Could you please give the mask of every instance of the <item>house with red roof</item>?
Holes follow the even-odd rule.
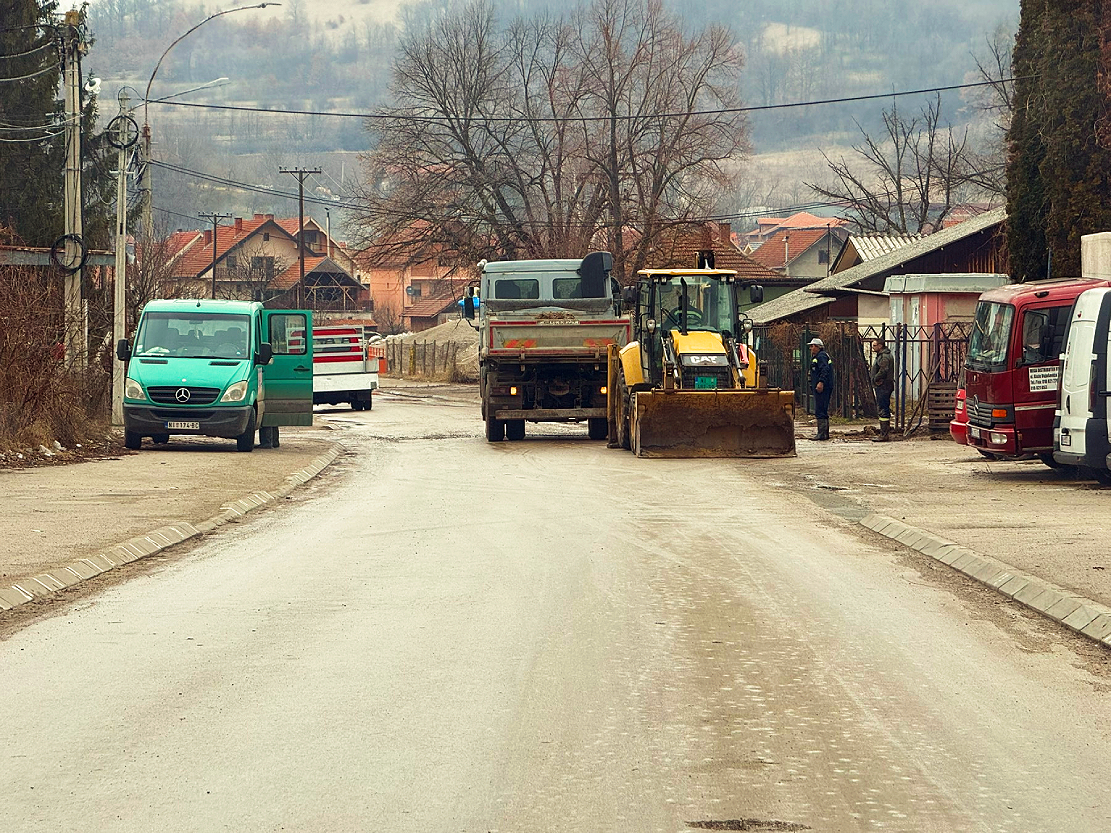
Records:
[[[272,307],[307,308],[323,312],[341,312],[368,311],[369,293],[354,257],[343,243],[335,242],[312,218],[304,217],[304,279],[301,278],[300,249],[300,221],[296,218],[277,218],[272,214],[255,214],[252,219],[235,218],[232,223],[201,231],[177,231],[166,242],[170,263],[169,280],[193,295],[208,296],[215,285],[216,297],[262,301]]]
[[[745,252],[750,253],[756,250],[780,231],[810,229],[824,229],[828,226],[835,227],[847,226],[849,221],[836,217],[821,217],[802,210],[788,217],[761,217],[756,220],[756,229],[738,235],[738,243]]]
[[[782,275],[786,278],[792,278],[806,283],[828,277],[833,262],[850,234],[843,222],[835,225],[831,222],[819,228],[781,228],[769,237],[751,256],[757,263]]]

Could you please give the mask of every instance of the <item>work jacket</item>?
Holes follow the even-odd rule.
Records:
[[[827,395],[832,392],[834,381],[833,371],[829,355],[824,349],[820,349],[818,353],[812,357],[810,375],[811,389],[817,394],[817,384],[820,382],[824,383],[821,395]]]
[[[870,380],[873,388],[880,389],[894,388],[893,363],[893,357],[889,348],[885,347],[875,354],[870,372]]]

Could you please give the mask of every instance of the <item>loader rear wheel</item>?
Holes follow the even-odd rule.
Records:
[[[511,420],[504,423],[506,438],[511,441],[519,441],[525,439],[526,428],[524,420]]]
[[[588,436],[590,440],[605,440],[608,436],[608,420],[605,418],[590,418],[588,421]]]
[[[493,418],[488,414],[485,421],[486,439],[490,442],[499,442],[503,440],[505,436],[505,422]]]

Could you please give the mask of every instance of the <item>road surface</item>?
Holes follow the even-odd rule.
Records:
[[[157,568],[31,623],[0,643],[0,818],[5,831],[616,831],[763,830],[1038,831],[1110,829],[1111,809],[1103,784],[1110,751],[1108,670],[1098,650],[1030,617],[991,613],[991,596],[917,566],[881,539],[867,539],[796,493],[771,486],[777,462],[640,460],[585,439],[585,428],[546,426],[519,443],[486,444],[473,399],[409,391],[383,395],[369,414],[336,409],[325,415],[355,452],[296,505],[256,516]]]

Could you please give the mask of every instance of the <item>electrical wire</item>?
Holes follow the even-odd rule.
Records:
[[[630,121],[645,118],[660,119],[747,113],[813,106],[848,103],[969,89],[1014,82],[1023,78],[1014,77],[995,81],[987,81],[866,95],[778,104],[667,113],[654,113],[649,117],[637,115],[587,116],[558,118],[554,117],[490,116],[474,120],[486,122],[542,123]],[[453,120],[445,116],[424,116],[400,113],[362,113],[275,109],[237,105],[222,105],[147,99],[144,103],[191,108],[287,115],[402,121],[426,123],[442,123]]]
[[[15,77],[8,77],[0,78],[0,83],[9,82],[17,82],[30,79],[56,71],[61,71],[62,67],[61,61],[59,63],[44,68],[36,72],[21,76]]]
[[[11,59],[28,56],[45,49],[57,49],[57,44],[53,42],[46,42],[39,46],[25,52],[8,54],[0,54],[0,60],[7,59]]]
[[[12,144],[21,143],[31,143],[48,141],[63,135],[65,131],[61,131],[57,133],[48,134],[43,136],[16,139],[0,138],[0,143]]]
[[[179,212],[174,211],[157,206],[152,206],[152,210],[161,212],[170,215],[196,222],[200,222],[198,218],[190,215],[186,215]]]

